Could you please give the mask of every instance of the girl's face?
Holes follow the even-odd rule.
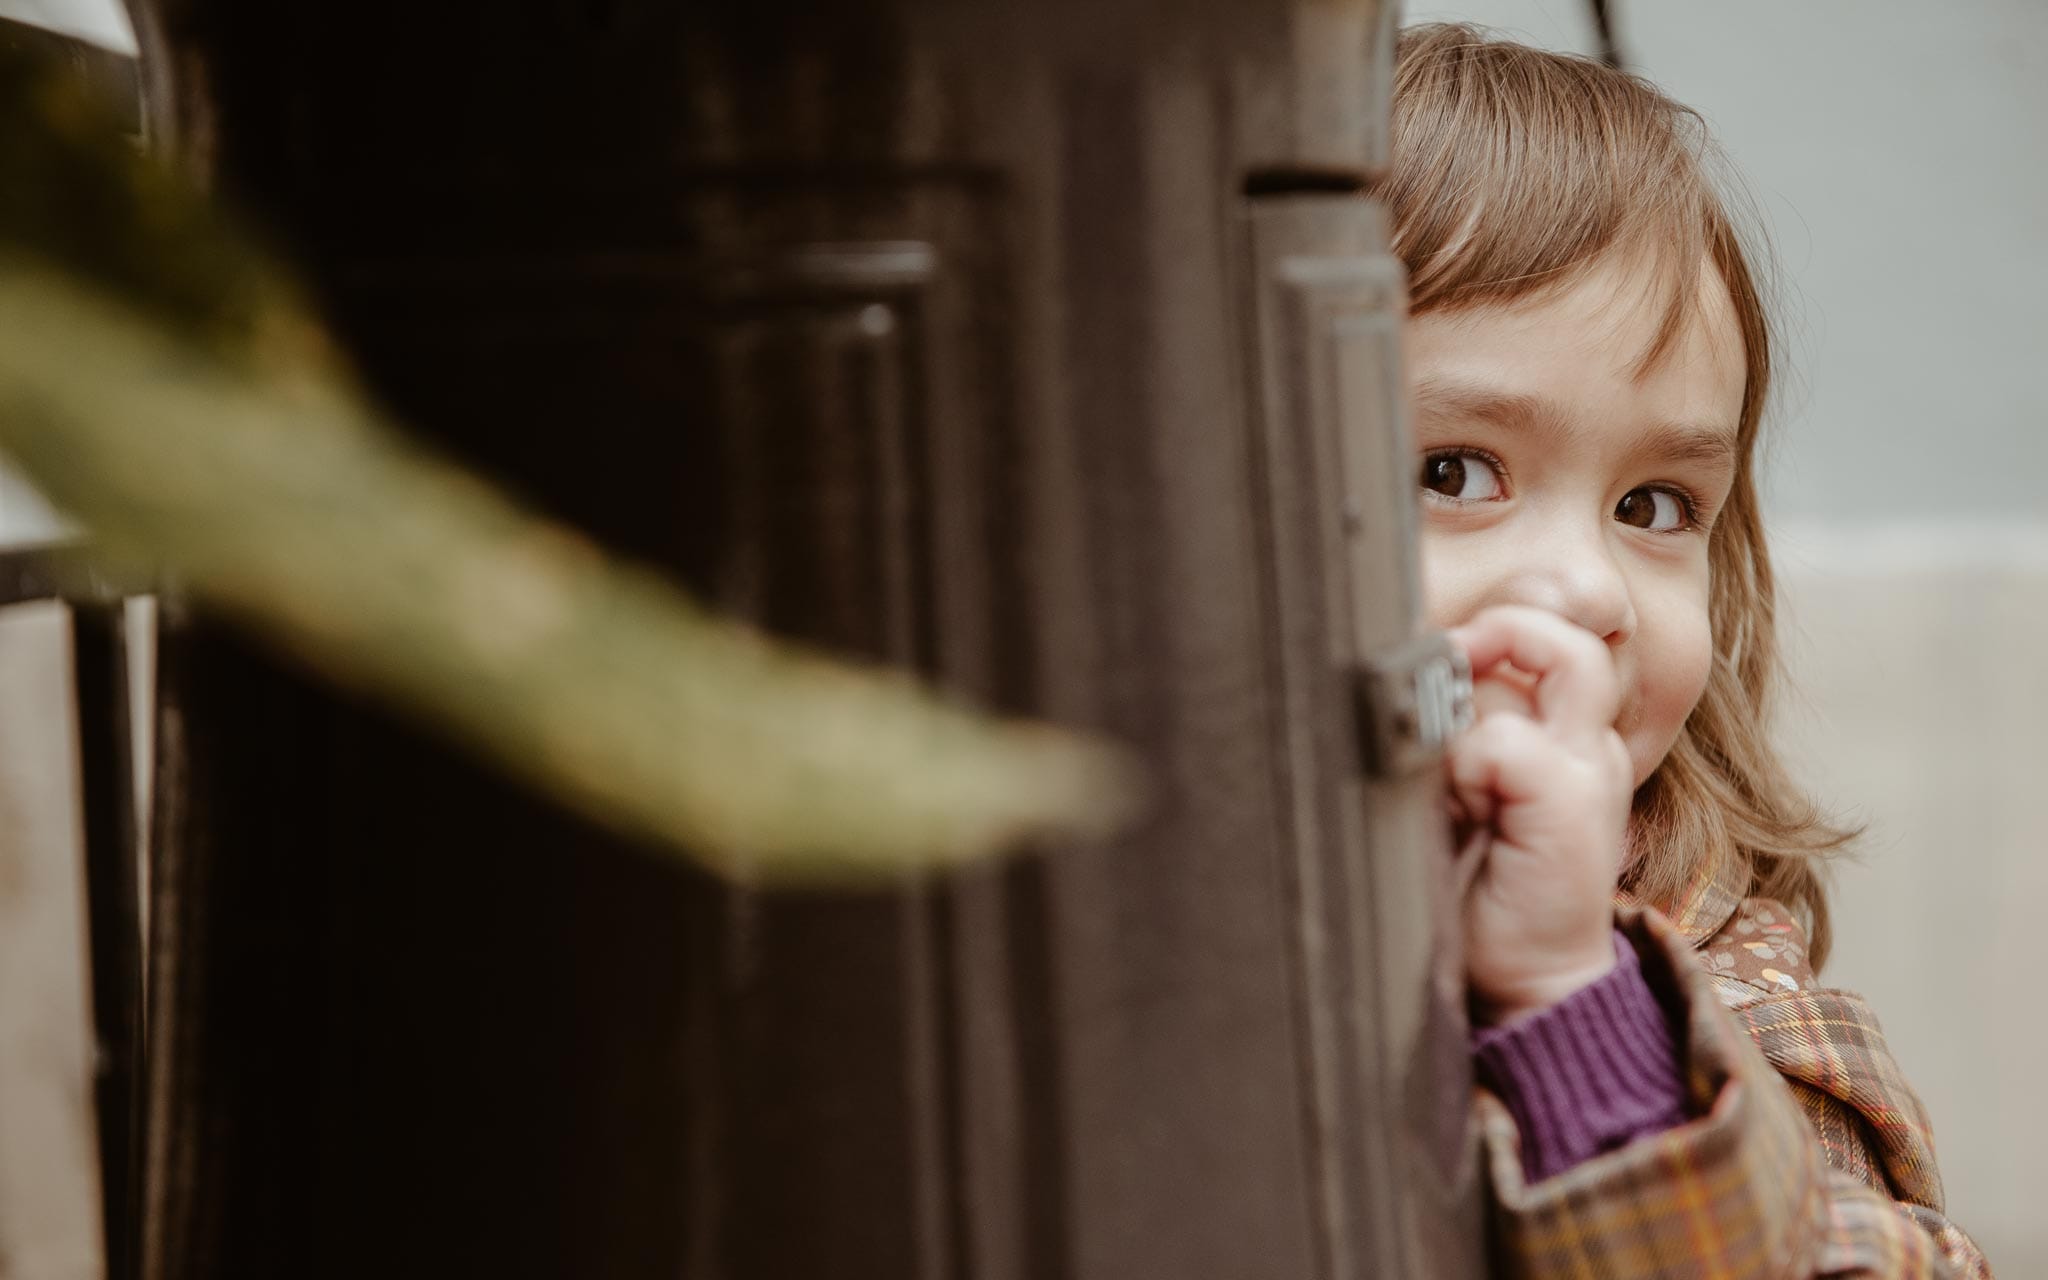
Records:
[[[1652,343],[1663,310],[1644,273],[1617,259],[1595,266],[1567,290],[1512,304],[1432,313],[1411,321],[1406,335],[1419,461],[1424,586],[1431,624],[1454,627],[1488,605],[1514,603],[1548,608],[1607,641],[1624,694],[1617,722],[1640,786],[1663,760],[1703,690],[1711,663],[1708,534],[1730,491],[1738,461],[1737,432],[1746,378],[1743,346],[1732,302],[1716,271],[1703,270],[1697,318],[1646,374],[1631,369]]]

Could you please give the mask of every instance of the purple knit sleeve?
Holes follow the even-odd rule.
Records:
[[[1610,973],[1546,1010],[1480,1032],[1474,1045],[1479,1079],[1506,1104],[1521,1130],[1524,1173],[1533,1184],[1591,1157],[1687,1120],[1685,1093],[1671,1019],[1644,977],[1634,946],[1616,933],[1617,967]]]

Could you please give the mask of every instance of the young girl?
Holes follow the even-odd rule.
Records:
[[[1464,817],[1489,843],[1465,908],[1468,964],[1499,1252],[1510,1273],[1596,1276],[1988,1276],[1983,1255],[1945,1216],[1925,1117],[1859,998],[1814,984],[1830,935],[1818,860],[1844,842],[1796,791],[1768,743],[1767,710],[1776,668],[1773,583],[1761,528],[1753,461],[1774,350],[1756,279],[1707,171],[1710,152],[1698,117],[1643,82],[1591,62],[1491,40],[1472,28],[1430,25],[1405,32],[1397,57],[1390,206],[1412,293],[1408,349],[1420,467],[1425,584],[1431,615],[1469,652],[1480,718],[1452,749],[1447,769]]]

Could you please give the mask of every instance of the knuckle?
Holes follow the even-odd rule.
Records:
[[[1485,716],[1453,745],[1452,756],[1456,766],[1476,768],[1513,754],[1518,750],[1522,737],[1520,730],[1528,722],[1522,717],[1510,712],[1498,712]]]
[[[1488,745],[1494,747],[1504,747],[1524,741],[1527,735],[1536,726],[1528,717],[1512,710],[1502,710],[1491,713],[1481,720],[1476,730]]]

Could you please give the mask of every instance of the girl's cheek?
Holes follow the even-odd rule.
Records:
[[[1430,626],[1439,630],[1455,626],[1470,618],[1484,602],[1482,557],[1479,548],[1442,531],[1429,529],[1429,514],[1424,511],[1419,541],[1424,612]]]
[[[1665,758],[1703,695],[1712,665],[1712,640],[1703,604],[1695,611],[1679,608],[1680,617],[1669,616],[1662,637],[1640,636],[1653,642],[1643,646],[1640,701],[1636,723],[1625,732],[1639,785]]]

